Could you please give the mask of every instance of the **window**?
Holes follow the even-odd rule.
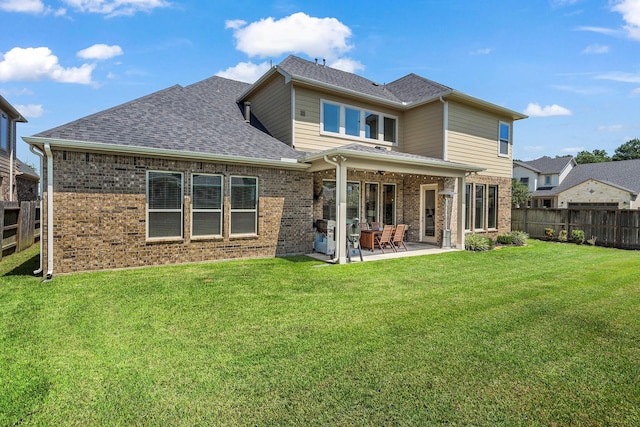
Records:
[[[485,185],[475,185],[475,193],[474,208],[475,220],[474,225],[475,229],[481,230],[484,229],[484,223],[485,201]]]
[[[551,176],[547,175],[546,177],[545,175],[545,185],[551,185]]]
[[[396,188],[395,184],[383,184],[382,204],[383,212],[383,216],[382,221],[384,225],[394,225],[396,220],[395,215],[395,208]]]
[[[232,176],[230,184],[230,214],[231,218],[230,231],[231,235],[238,235],[257,234],[258,195],[258,181],[256,177],[246,177]]]
[[[323,219],[336,220],[336,182],[332,180],[323,181],[322,199],[323,201]],[[360,182],[347,182],[347,219],[360,218],[359,212],[360,206]]]
[[[220,175],[192,174],[192,219],[191,224],[192,230],[191,234],[193,237],[212,236],[222,236],[222,230],[223,183],[223,177]]]
[[[323,100],[322,103],[321,132],[333,133],[343,136],[356,139],[383,141],[393,145],[397,143],[397,117],[377,112],[370,111],[351,106],[328,102]]]
[[[147,238],[182,238],[183,234],[183,191],[182,182],[183,178],[182,173],[170,172],[147,171]]]
[[[508,123],[500,122],[499,125],[499,155],[507,156],[509,155],[510,135],[510,126]]]
[[[471,197],[472,191],[472,184],[465,184],[465,230],[471,230],[472,222],[472,201]]]
[[[365,217],[368,224],[370,224],[373,222],[378,222],[378,187],[379,187],[378,183],[365,183]]]
[[[498,200],[498,186],[488,186],[488,221],[487,225],[489,229],[496,229],[497,227]]]
[[[528,186],[529,184],[529,177],[521,177],[520,180],[521,183]]]
[[[7,151],[9,150],[9,122],[7,117],[4,113],[0,112],[0,149]]]

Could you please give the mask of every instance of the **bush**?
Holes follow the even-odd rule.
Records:
[[[560,231],[558,239],[559,240],[563,242],[566,242],[567,240],[567,231],[563,229],[563,230]]]
[[[545,228],[544,231],[546,237],[550,239],[552,239],[554,238],[555,230],[552,228]]]
[[[477,234],[472,234],[465,237],[465,249],[472,251],[485,251],[489,250],[493,248],[493,239]]]
[[[505,235],[501,235],[497,236],[496,241],[498,244],[507,245],[512,245],[512,236],[509,234]]]
[[[583,244],[585,241],[585,235],[583,230],[576,229],[571,232],[572,241],[579,245]]]
[[[529,237],[527,233],[522,231],[511,231],[510,235],[512,239],[512,244],[515,246],[525,246],[527,241]]]
[[[594,246],[596,244],[597,238],[596,236],[592,236],[592,238],[588,240],[587,241],[588,244],[592,246]]]

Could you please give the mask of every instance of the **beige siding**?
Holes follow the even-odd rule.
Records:
[[[356,143],[370,146],[383,145],[376,141],[369,143],[363,140],[328,136],[320,134],[320,113],[321,99],[328,100],[391,115],[398,117],[398,140],[402,139],[403,132],[402,128],[403,122],[403,116],[401,112],[376,105],[352,99],[326,94],[307,88],[296,86],[295,91],[295,148],[302,151],[314,152]]]
[[[622,209],[631,207],[634,208],[632,198],[629,192],[610,185],[591,179],[558,194],[558,202],[563,207],[567,207],[569,203],[618,203],[618,208]]]
[[[467,164],[476,165],[487,169],[478,173],[482,175],[504,177],[512,177],[511,145],[508,157],[498,156],[498,130],[500,121],[511,123],[511,129],[513,134],[513,124],[511,119],[501,117],[455,102],[449,102],[448,135],[448,160]]]
[[[272,136],[290,145],[292,144],[291,100],[291,86],[284,83],[284,77],[277,72],[271,80],[265,83],[258,91],[251,95],[251,111],[266,128]]]
[[[438,101],[422,106],[415,108],[405,112],[404,129],[404,138],[400,141],[399,150],[404,152],[436,158],[443,158],[443,104]]]

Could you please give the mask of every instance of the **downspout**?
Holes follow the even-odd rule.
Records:
[[[15,134],[16,128],[14,120],[11,120],[11,134],[9,137],[10,151],[9,156],[10,160],[9,171],[9,201],[14,201],[14,182],[15,166],[14,162],[15,152],[16,147],[15,146]]]
[[[39,243],[40,248],[39,255],[39,268],[32,273],[35,274],[40,274],[43,270],[43,256],[42,258],[43,250],[43,240],[42,231],[43,227],[41,222],[40,236]],[[39,157],[40,165],[40,172],[42,175],[43,167],[43,163],[44,153],[36,147],[30,144],[30,151]],[[39,182],[40,209],[40,213],[41,219],[43,212],[43,205],[44,183],[42,177],[40,177]]]
[[[45,276],[45,280],[51,280],[53,273],[53,157],[49,142],[45,143],[44,148],[47,158],[47,271]]]
[[[439,99],[443,104],[443,160],[448,160],[448,122],[449,108],[447,100],[446,102],[440,95]]]
[[[336,219],[335,242],[335,251],[333,261],[339,264],[346,262],[346,256],[342,253],[346,247],[346,194],[343,196],[342,179],[343,167],[341,163],[329,159],[327,155],[324,155],[324,161],[336,167]]]

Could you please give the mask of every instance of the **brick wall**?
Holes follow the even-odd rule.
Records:
[[[54,151],[54,274],[91,270],[196,262],[224,259],[272,256],[310,252],[313,239],[312,228],[312,177],[309,173],[256,167],[78,152]],[[184,173],[184,238],[178,241],[147,241],[146,236],[146,170],[163,170]],[[196,240],[190,238],[190,173],[211,173],[224,175],[224,205],[223,238]],[[258,214],[258,237],[229,237],[229,175],[258,176],[259,201]],[[46,212],[42,222],[46,225]]]

